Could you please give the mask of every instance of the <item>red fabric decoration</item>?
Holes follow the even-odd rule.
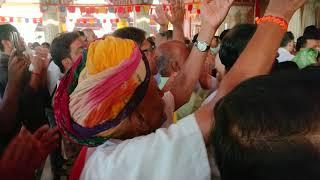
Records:
[[[129,12],[129,13],[133,11],[133,10],[132,6],[128,6],[127,8],[127,12]]]
[[[140,12],[141,11],[141,7],[139,6],[135,6],[135,10],[136,12]]]
[[[75,13],[76,9],[76,7],[72,6],[68,6],[70,7],[67,7],[69,13]]]
[[[86,24],[87,22],[87,20],[85,19],[83,19],[83,23]]]
[[[188,6],[188,11],[190,11],[191,12],[193,8],[193,6],[194,5],[190,4]]]
[[[200,9],[197,9],[197,14],[200,14],[201,13]]]
[[[4,17],[0,17],[1,22],[5,22],[6,20],[6,18]]]
[[[82,13],[86,12],[86,8],[84,7],[80,7],[80,12]]]
[[[90,7],[89,10],[89,14],[92,14],[96,12],[96,8],[94,7]],[[97,8],[97,10],[98,10],[98,9]]]
[[[36,24],[37,23],[37,19],[35,18],[33,18],[33,23]]]
[[[123,14],[125,11],[124,7],[120,6],[122,7],[119,7],[117,12],[121,14]]]
[[[13,17],[10,17],[9,20],[11,23],[15,20],[14,19]]]

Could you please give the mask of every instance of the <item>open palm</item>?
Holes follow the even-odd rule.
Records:
[[[220,25],[224,20],[228,13],[234,0],[215,0],[207,1],[209,0],[205,0],[202,2],[201,11],[201,16],[202,24],[207,24],[213,26],[211,27],[216,27]]]

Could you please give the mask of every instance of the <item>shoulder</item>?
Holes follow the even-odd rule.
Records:
[[[191,179],[210,179],[210,169],[205,144],[203,140],[201,132],[198,126],[194,115],[190,115],[180,121],[176,124],[172,125],[167,129],[160,129],[153,133],[146,136],[137,137],[111,146],[102,146],[98,147],[88,160],[83,171],[82,176],[83,179],[93,179],[97,177],[105,179],[109,178],[132,179]],[[131,169],[124,174],[123,169]]]

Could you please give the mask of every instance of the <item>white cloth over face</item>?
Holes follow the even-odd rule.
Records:
[[[289,51],[284,48],[280,48],[278,49],[279,57],[277,59],[279,63],[289,61],[291,61],[295,56],[290,53]]]
[[[195,119],[195,115],[191,115],[172,125],[167,129],[159,129],[154,133],[144,136],[120,142],[110,141],[94,149],[87,161],[81,175],[81,180],[104,180],[108,179],[131,180],[210,180],[211,176],[210,167],[206,147],[200,130]]]

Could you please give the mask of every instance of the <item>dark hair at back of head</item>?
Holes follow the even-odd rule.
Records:
[[[71,51],[70,46],[74,41],[80,37],[79,33],[77,32],[69,32],[67,33],[63,33],[61,34],[53,40],[51,45],[50,50],[51,55],[54,62],[59,68],[62,73],[65,71],[62,62],[62,60],[66,58],[72,58],[70,57],[70,53]]]
[[[222,180],[246,179],[255,180],[281,180],[285,179],[296,180],[304,179],[313,180],[320,179],[320,155],[319,151],[320,143],[319,139],[320,99],[320,68],[308,69],[309,70],[284,72],[265,76],[261,76],[250,79],[242,83],[224,98],[219,101],[215,107],[215,126],[212,132],[211,140],[215,149],[215,155],[218,166],[220,170]]]
[[[11,33],[14,32],[18,32],[18,31],[13,25],[9,24],[3,24],[1,25],[0,26],[0,51],[4,51],[4,47],[1,42],[3,40],[10,40],[11,36]]]
[[[289,42],[294,41],[294,36],[292,32],[286,32],[284,36],[280,45],[280,47],[286,47],[287,46]]]
[[[219,37],[220,41],[222,41],[225,36],[230,30],[231,29],[227,29],[225,30],[221,33]]]
[[[304,48],[306,46],[306,42],[307,42],[304,36],[302,36],[298,38],[297,40],[296,47],[296,51],[298,52],[302,49],[300,48]]]
[[[146,33],[145,31],[138,28],[132,27],[127,27],[120,29],[116,30],[113,34],[116,38],[117,37],[125,39],[129,39],[134,41],[140,46],[141,46],[143,42],[146,38]]]
[[[222,63],[225,67],[226,71],[229,71],[249,42],[253,36],[256,30],[256,25],[252,24],[241,24],[236,26],[228,32],[222,40],[219,52],[219,56]]]

